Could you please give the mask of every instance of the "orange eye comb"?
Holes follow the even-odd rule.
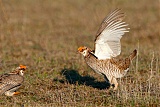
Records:
[[[86,48],[83,46],[82,46],[78,48],[78,51],[81,52]]]
[[[26,66],[22,65],[18,66],[22,69],[26,69]]]

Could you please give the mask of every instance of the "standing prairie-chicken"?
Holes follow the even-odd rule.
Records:
[[[16,69],[9,73],[4,74],[0,76],[0,95],[5,94],[7,96],[12,96],[20,93],[21,92],[16,92],[16,91],[22,84],[24,80],[24,77],[23,76],[26,69],[26,66],[22,65],[20,65],[20,66],[16,68]]]
[[[128,29],[130,29],[125,27],[129,24],[126,24],[123,20],[124,16],[124,12],[123,14],[120,9],[116,9],[110,13],[103,21],[96,35],[95,44],[95,49],[94,51],[84,46],[78,48],[78,52],[82,54],[87,64],[96,72],[103,75],[105,77],[106,81],[110,83],[113,87],[114,85],[114,90],[116,90],[118,86],[118,84],[116,78],[120,78],[126,75],[126,74],[129,69],[130,64],[133,59],[136,55],[137,54],[137,50],[134,50],[128,57],[124,59],[120,59],[116,58],[121,52],[121,47],[120,40],[122,36],[123,36],[125,32],[129,32]]]

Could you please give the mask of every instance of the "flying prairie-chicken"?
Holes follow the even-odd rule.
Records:
[[[123,14],[120,9],[116,9],[110,13],[102,22],[100,27],[96,35],[95,44],[95,49],[94,51],[84,46],[78,48],[78,52],[82,54],[83,55],[86,62],[94,71],[104,76],[106,80],[106,81],[110,83],[110,85],[114,86],[114,90],[116,90],[118,86],[118,82],[117,82],[116,78],[119,78],[124,77],[129,69],[130,64],[132,60],[133,60],[137,53],[137,50],[134,50],[128,57],[124,59],[120,59],[116,58],[121,52],[121,47],[120,40],[122,36],[123,36],[125,32],[129,32],[127,27],[128,25],[123,20],[124,16],[124,12]]]
[[[20,66],[16,68],[16,69],[9,73],[4,74],[0,76],[0,95],[5,94],[7,96],[12,96],[20,93],[21,92],[16,92],[16,91],[22,84],[24,80],[24,73],[26,69],[26,66],[22,65],[20,65]]]

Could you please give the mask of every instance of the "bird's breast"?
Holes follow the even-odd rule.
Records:
[[[128,68],[124,70],[125,69],[119,69],[119,67],[117,65],[110,62],[110,59],[104,60],[99,60],[93,57],[88,57],[90,58],[86,58],[85,60],[88,65],[96,72],[99,74],[105,74],[107,76],[114,76],[115,78],[119,78],[124,77],[129,69],[130,68]]]

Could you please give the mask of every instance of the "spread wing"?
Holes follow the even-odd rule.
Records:
[[[21,85],[23,81],[23,77],[18,75],[15,75],[5,74],[1,76],[0,79],[0,95],[1,95],[5,92],[12,89],[13,88],[14,88]]]
[[[125,14],[120,12],[122,11],[120,9],[116,9],[108,15],[102,22],[100,27],[96,35],[95,44],[95,56],[97,56],[99,60],[100,59],[110,59],[111,57],[115,57],[119,55],[121,52],[121,47],[120,40],[122,36],[123,36],[125,32],[129,32],[128,29],[130,29],[125,27],[129,25],[127,24],[123,21],[124,15]]]

